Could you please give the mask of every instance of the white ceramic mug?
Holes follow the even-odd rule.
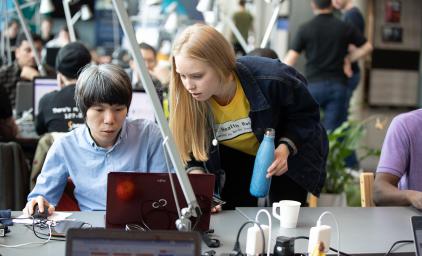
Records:
[[[277,219],[280,221],[280,228],[295,228],[297,224],[298,217],[301,203],[297,201],[289,200],[281,200],[281,201],[274,203],[273,202],[272,211],[272,215]]]

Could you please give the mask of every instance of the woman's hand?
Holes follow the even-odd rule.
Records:
[[[24,215],[31,216],[34,214],[34,207],[37,203],[40,212],[45,212],[46,210],[48,211],[48,215],[50,215],[55,211],[55,207],[48,202],[44,197],[40,196],[39,196],[27,203],[24,209],[22,210]],[[43,206],[48,206],[48,209],[44,209],[46,208]]]
[[[276,176],[280,176],[286,172],[288,170],[288,166],[287,159],[290,153],[289,150],[285,144],[281,144],[276,148],[275,153],[275,159],[273,163],[270,166],[267,171],[267,178],[268,178],[275,175]]]
[[[217,206],[211,208],[211,213],[214,214],[218,213],[222,211],[222,206],[221,205],[217,205]]]

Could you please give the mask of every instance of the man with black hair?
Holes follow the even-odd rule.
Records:
[[[123,69],[113,64],[104,64],[98,66],[94,65],[84,68],[78,77],[75,90],[75,100],[85,120],[85,124],[65,134],[54,142],[49,150],[40,174],[34,188],[28,196],[28,202],[23,210],[24,214],[30,215],[34,214],[34,205],[38,204],[41,214],[47,210],[51,215],[60,200],[69,177],[75,185],[74,195],[82,211],[106,210],[107,180],[108,173],[117,171],[122,172],[166,172],[172,166],[167,166],[164,155],[163,140],[158,126],[153,122],[145,119],[133,120],[126,119],[132,98],[132,90],[129,77]]]
[[[312,19],[300,27],[291,47],[284,59],[285,63],[292,66],[296,63],[301,52],[305,51],[307,61],[306,66],[305,75],[308,81],[308,89],[320,106],[324,112],[323,124],[327,130],[331,131],[337,128],[344,120],[346,108],[346,90],[347,76],[344,67],[345,62],[348,63],[353,62],[365,56],[372,50],[372,46],[355,27],[340,20],[333,16],[331,0],[311,0],[311,6],[316,16]],[[352,52],[348,53],[349,44],[355,45],[356,49]]]
[[[9,97],[13,109],[15,107],[16,87],[18,81],[23,80],[31,81],[36,76],[40,75],[37,69],[36,63],[34,58],[34,54],[38,54],[40,57],[43,46],[41,36],[34,34],[32,36],[34,43],[35,48],[37,52],[33,53],[32,49],[25,35],[26,34],[19,34],[17,38],[15,54],[16,58],[14,63],[0,68],[0,83],[5,89]],[[56,73],[51,68],[45,67],[46,70],[49,75],[53,75]]]
[[[142,42],[139,45],[140,52],[144,60],[145,65],[150,75],[158,96],[161,102],[163,102],[163,87],[160,81],[154,74],[154,69],[157,65],[157,53],[154,47],[146,43]],[[131,71],[129,75],[131,77],[132,85],[133,89],[144,89],[143,85],[141,84],[141,80],[139,75],[136,71],[135,67],[135,63],[132,58],[129,64],[130,64]]]
[[[67,132],[73,129],[77,126],[84,123],[82,115],[74,100],[75,86],[79,72],[82,68],[91,62],[91,56],[89,50],[82,44],[78,42],[70,43],[60,49],[57,55],[56,60],[57,80],[61,89],[58,91],[51,92],[43,96],[39,103],[39,109],[36,121],[36,130],[39,135],[43,134],[47,132]]]

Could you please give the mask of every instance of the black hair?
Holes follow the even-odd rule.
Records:
[[[139,44],[139,48],[145,50],[149,50],[153,52],[154,56],[158,55],[157,54],[156,49],[150,45],[146,43],[142,42]]]
[[[251,51],[246,55],[253,56],[258,56],[265,57],[273,59],[278,59],[278,57],[277,53],[273,50],[269,48],[255,48],[255,49]]]
[[[312,0],[317,8],[320,9],[326,9],[332,6],[332,1],[330,0]]]
[[[25,33],[20,33],[17,35],[16,42],[16,47],[20,47],[23,41],[28,41],[26,37]],[[39,43],[43,44],[43,41],[40,35],[32,33],[31,34],[32,38],[34,42],[41,42]]]
[[[16,23],[19,27],[20,25],[20,24],[18,20],[14,18],[12,18],[12,19],[8,21],[7,26],[7,28],[9,28],[14,24]]]
[[[88,109],[94,105],[104,103],[112,105],[116,104],[120,105],[124,105],[129,109],[132,97],[132,88],[130,79],[125,71],[119,66],[112,64],[104,64],[100,65],[90,65],[84,68],[80,74],[76,84],[75,95],[75,99],[76,103],[85,118]]]

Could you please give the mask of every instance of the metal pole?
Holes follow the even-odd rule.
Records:
[[[36,49],[34,45],[33,39],[31,33],[30,33],[25,20],[22,13],[20,6],[17,0],[13,0],[20,22],[25,34],[26,38],[27,39],[29,43],[34,56],[34,57],[38,70],[43,77],[44,75],[45,77],[46,73],[43,66],[42,65],[40,59],[40,55],[39,57],[38,52]]]
[[[119,48],[120,41],[119,34],[119,23],[118,23],[116,15],[114,11],[112,12],[113,30],[113,38],[114,48],[117,49]]]
[[[267,45],[269,38],[270,35],[272,31],[274,25],[277,19],[280,8],[280,4],[284,1],[281,1],[276,7],[269,22],[266,30],[262,41],[260,46],[261,48],[265,48]]]
[[[4,31],[2,34],[2,53],[1,51],[2,57],[5,57],[4,55],[6,51],[7,54],[7,59],[3,59],[3,60],[8,62],[4,63],[3,64],[3,65],[7,63],[8,64],[12,63],[12,59],[10,41],[10,37],[5,35],[6,34],[7,26],[9,22],[9,17],[7,7],[7,0],[3,0],[3,12],[5,20],[3,21],[5,22]]]
[[[113,4],[121,26],[129,42],[131,52],[136,64],[136,70],[140,75],[141,81],[147,93],[151,100],[159,127],[164,140],[165,145],[178,178],[183,192],[188,205],[186,216],[190,215],[195,216],[202,214],[200,208],[185,170],[177,151],[175,143],[160,103],[156,91],[139,50],[134,31],[123,4],[123,0],[113,0]],[[183,210],[181,214],[184,214]]]
[[[70,40],[71,42],[75,42],[76,41],[76,37],[73,24],[72,19],[69,0],[62,0],[63,7],[65,16],[68,29],[69,33]]]
[[[1,63],[2,65],[7,64],[2,62],[5,61],[6,61],[5,50],[5,40],[6,40],[5,36],[7,29],[7,12],[5,4],[6,4],[5,0],[3,0],[2,3],[2,10],[1,8],[2,13],[2,17],[4,17],[4,23],[2,23],[3,26],[0,40],[0,53]],[[0,21],[1,23],[1,19]]]

